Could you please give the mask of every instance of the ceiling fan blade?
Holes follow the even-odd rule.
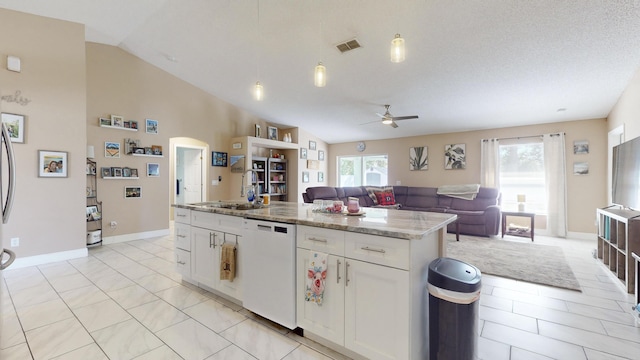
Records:
[[[395,121],[400,120],[417,119],[420,117],[416,115],[412,116],[406,116],[392,117],[391,119]]]
[[[398,127],[397,123],[393,122],[392,122],[388,125],[391,126],[392,128],[396,128]]]
[[[376,121],[372,121],[359,124],[360,125],[366,125],[374,123],[380,123],[380,120],[374,120]]]
[[[377,113],[375,114],[381,118],[386,118],[386,115],[380,114],[381,113]]]

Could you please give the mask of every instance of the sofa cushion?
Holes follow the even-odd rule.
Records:
[[[447,207],[445,206],[440,206],[438,202],[437,188],[427,187],[408,187],[406,198],[403,204],[403,208],[421,208],[423,209],[428,208]]]

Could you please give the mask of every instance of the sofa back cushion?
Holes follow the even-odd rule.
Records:
[[[397,202],[401,203],[404,206],[412,208],[435,208],[440,206],[438,201],[437,188],[431,187],[408,187],[406,190],[406,195],[402,203],[400,201],[400,196]]]
[[[310,187],[306,189],[306,196],[311,204],[315,200],[321,199],[324,200],[339,200],[337,189],[339,188],[332,187],[321,186],[317,187]]]
[[[495,205],[499,205],[499,199],[500,193],[497,188],[480,187],[478,194],[474,200],[466,200],[455,198],[445,197],[451,199],[451,208],[459,210],[477,211],[481,211],[485,210],[488,206]]]
[[[358,187],[345,187],[341,188],[344,192],[344,197],[340,199],[343,200],[346,205],[349,197],[354,197],[359,199],[359,205],[365,207],[369,207],[375,205],[373,201],[370,197],[365,187],[362,186]]]

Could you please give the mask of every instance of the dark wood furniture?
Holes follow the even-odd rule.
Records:
[[[510,235],[524,237],[530,237],[532,242],[534,241],[534,233],[535,217],[535,213],[521,212],[517,212],[501,211],[502,236],[503,239],[505,234]],[[506,219],[508,216],[519,217],[528,217],[530,220],[530,227],[529,231],[523,232],[519,232],[507,231],[507,226]]]

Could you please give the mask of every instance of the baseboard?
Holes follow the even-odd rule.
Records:
[[[14,269],[40,265],[50,263],[64,261],[88,256],[88,248],[82,248],[80,249],[66,251],[26,257],[21,258],[17,258],[11,266],[10,269]]]
[[[149,238],[166,236],[170,234],[170,229],[162,229],[159,230],[144,232],[119,235],[107,237],[103,237],[103,244],[105,245],[118,243],[130,241],[135,240],[147,239]]]

